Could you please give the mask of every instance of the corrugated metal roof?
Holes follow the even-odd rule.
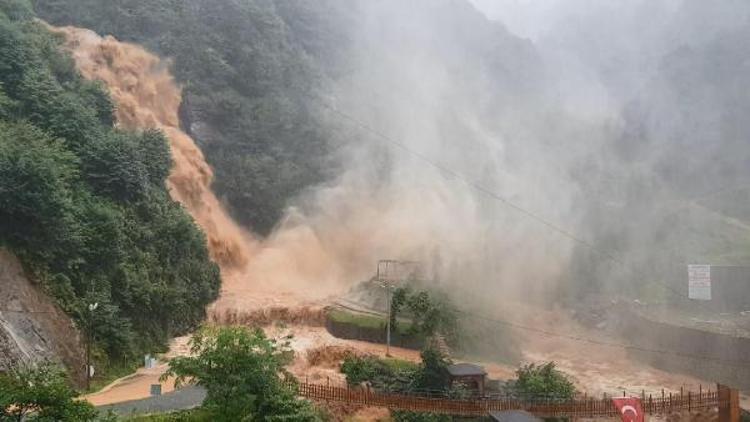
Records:
[[[500,411],[490,412],[490,417],[494,420],[500,422],[537,422],[541,421],[541,419],[528,412],[520,410],[511,410],[509,411]]]
[[[467,363],[458,363],[460,364],[449,365],[447,369],[451,376],[467,376],[486,375],[487,373],[484,368],[478,365]]]

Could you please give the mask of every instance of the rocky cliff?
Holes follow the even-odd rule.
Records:
[[[30,281],[17,258],[6,250],[0,249],[0,329],[0,371],[8,370],[24,362],[31,362],[49,359],[62,362],[69,370],[72,378],[78,383],[83,382],[84,354],[84,345],[82,337],[70,318],[55,305],[54,301]]]

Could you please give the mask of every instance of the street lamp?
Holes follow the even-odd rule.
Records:
[[[86,360],[86,391],[90,390],[90,380],[92,375],[92,370],[90,362],[91,356],[91,348],[93,325],[93,313],[98,307],[98,302],[88,304],[88,322],[87,337]]]

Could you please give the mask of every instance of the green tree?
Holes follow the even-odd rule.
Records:
[[[427,338],[437,335],[443,335],[449,344],[456,344],[458,340],[458,320],[447,298],[439,296],[437,292],[419,291],[415,292],[408,286],[395,289],[392,296],[391,309],[391,327],[397,327],[399,314],[407,316],[413,321],[408,332],[426,337]]]
[[[438,349],[429,345],[421,353],[422,362],[418,370],[415,375],[414,386],[417,390],[422,390],[430,392],[436,395],[444,394],[448,392],[450,384],[450,376],[447,367],[451,365],[451,360]]]
[[[77,395],[69,386],[65,371],[50,363],[43,363],[36,366],[23,366],[7,373],[0,374],[0,421],[25,421],[46,422],[69,421],[83,422],[97,420],[98,414],[91,404],[85,401],[74,400]]]
[[[329,140],[337,135],[324,124],[322,110],[305,95],[317,88],[323,79],[321,71],[299,42],[281,13],[291,6],[265,0],[221,1],[209,4],[201,0],[170,1],[140,0],[103,1],[95,0],[34,0],[35,8],[44,19],[54,24],[75,25],[141,44],[164,57],[173,58],[175,78],[184,85],[181,123],[197,140],[215,171],[214,189],[224,198],[239,221],[262,233],[267,233],[274,227],[290,199],[308,187],[324,180],[331,168]]]
[[[0,10],[12,20],[27,20],[32,18],[34,14],[30,1],[26,0],[0,0]]]
[[[517,379],[511,383],[511,388],[515,393],[523,398],[532,400],[536,399],[566,401],[573,398],[575,394],[575,388],[573,384],[565,374],[555,368],[555,362],[550,362],[541,364],[525,364],[516,371]]]
[[[0,122],[0,237],[13,246],[48,251],[50,243],[66,242],[72,236],[69,211],[72,205],[72,192],[70,186],[77,176],[76,160],[74,155],[67,151],[60,143],[51,139],[42,131],[26,123],[13,124]]]
[[[393,411],[392,414],[392,418],[394,422],[450,422],[454,419],[448,415],[442,415],[430,413],[411,412],[405,411]]]
[[[172,164],[165,136],[157,131],[129,132],[113,128],[113,103],[101,83],[85,81],[76,71],[73,60],[60,46],[61,39],[33,20],[27,0],[0,0],[0,246],[9,249],[20,258],[31,277],[58,301],[59,305],[83,327],[88,327],[87,304],[95,300],[101,305],[92,317],[93,350],[98,374],[105,374],[109,368],[129,366],[139,354],[163,349],[169,337],[193,329],[205,317],[205,306],[218,296],[219,271],[208,255],[205,237],[184,209],[171,199],[164,183]]]
[[[380,359],[374,356],[361,356],[351,355],[345,357],[340,367],[340,372],[344,374],[349,385],[357,385],[363,382],[370,382],[383,375],[391,376],[388,366]]]
[[[164,377],[175,376],[177,385],[192,383],[205,387],[208,393],[203,406],[220,421],[268,420],[319,421],[320,417],[307,402],[296,399],[287,385],[293,379],[284,367],[293,356],[287,342],[280,342],[267,338],[261,329],[250,330],[243,327],[225,327],[221,328],[202,328],[191,339],[191,356],[174,358],[170,363],[170,367]]]
[[[0,82],[0,120],[10,119],[14,112],[16,106],[13,100],[11,100],[3,90]]]

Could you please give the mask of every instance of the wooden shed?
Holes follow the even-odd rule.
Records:
[[[450,376],[451,387],[461,385],[472,391],[476,391],[479,396],[484,396],[486,379],[487,373],[483,367],[474,364],[466,363],[460,363],[451,365],[447,368]]]

